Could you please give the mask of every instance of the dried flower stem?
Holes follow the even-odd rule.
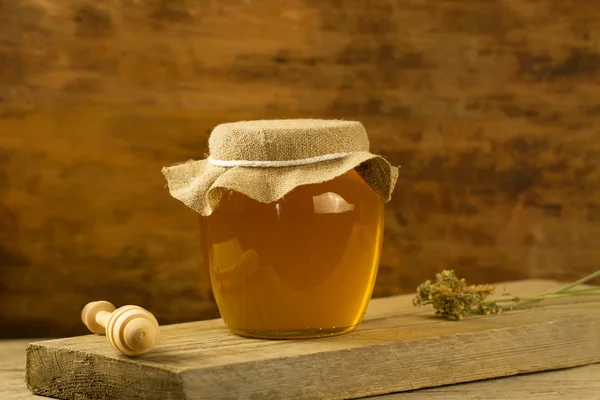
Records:
[[[559,293],[565,292],[575,287],[583,284],[597,277],[600,277],[600,270],[597,271],[579,280],[574,282],[559,290],[556,292]],[[600,286],[596,286],[596,289],[600,289]]]
[[[600,270],[595,272],[556,291],[548,293],[544,293],[531,297],[510,296],[506,298],[493,300],[484,300],[495,291],[493,286],[487,285],[468,286],[465,280],[457,278],[453,271],[445,270],[436,275],[436,282],[426,281],[417,288],[417,294],[413,301],[414,306],[421,306],[430,304],[435,308],[437,314],[452,320],[460,320],[475,309],[480,313],[485,315],[498,314],[504,311],[531,305],[535,305],[544,300],[549,299],[578,296],[600,295],[600,285],[582,288],[577,287],[595,278],[600,277]],[[501,303],[511,303],[505,306]]]
[[[495,303],[509,301],[514,301],[515,304],[502,308],[505,309],[523,308],[525,306],[533,305],[537,304],[543,300],[563,297],[567,297],[583,295],[587,296],[592,295],[600,295],[600,286],[595,286],[583,289],[579,289],[573,290],[577,287],[599,276],[600,276],[600,270],[599,270],[566,286],[565,287],[554,292],[544,293],[531,298],[519,298],[496,300]]]
[[[593,295],[595,291],[582,291],[584,292],[574,291],[576,292],[556,293],[557,292],[552,293],[544,294],[532,297],[515,297],[504,299],[498,299],[485,302],[493,302],[497,303],[512,302],[536,301],[540,301],[546,299],[550,299],[564,297],[568,297],[580,295]]]
[[[595,286],[590,288],[584,289],[573,290],[569,291],[569,293],[573,293],[578,294],[576,293],[596,292],[600,291],[600,286]],[[559,293],[561,292],[556,292]]]

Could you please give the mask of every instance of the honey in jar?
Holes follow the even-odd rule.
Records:
[[[223,124],[214,129],[209,140],[210,156],[204,160],[188,162],[163,169],[171,195],[199,213],[202,248],[216,302],[225,323],[232,332],[243,336],[280,339],[322,337],[350,332],[360,324],[372,294],[381,250],[384,225],[384,203],[391,197],[398,171],[381,157],[370,153],[366,132],[362,124],[352,121],[322,120],[263,120]]]
[[[232,331],[245,336],[290,338],[297,337],[315,337],[344,333],[352,330],[361,322],[373,289],[381,247],[383,228],[383,199],[352,170],[326,183],[299,186],[275,202],[264,204],[236,192],[230,193],[210,216],[201,216],[201,230],[205,258],[209,267],[213,292],[222,317]]]

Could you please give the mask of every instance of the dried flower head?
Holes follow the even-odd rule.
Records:
[[[485,298],[494,292],[494,287],[489,285],[473,285],[469,286],[464,279],[459,279],[455,274],[453,270],[445,270],[440,273],[436,274],[436,282],[432,283],[429,279],[418,287],[416,296],[413,300],[414,306],[421,306],[431,304],[438,314],[450,320],[461,320],[476,307],[482,313],[487,315],[501,312],[500,306],[493,302],[482,303]]]

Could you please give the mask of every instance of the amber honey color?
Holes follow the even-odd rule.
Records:
[[[246,336],[269,338],[294,338],[327,336],[351,331],[360,324],[373,290],[382,241],[383,227],[383,201],[362,179],[355,171],[351,171],[329,182],[298,187],[278,201],[267,204],[260,203],[236,192],[228,193],[211,216],[201,218],[201,233],[205,258],[209,265],[212,288],[222,317],[229,328],[235,333]]]

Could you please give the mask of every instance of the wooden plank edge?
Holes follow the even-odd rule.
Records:
[[[267,360],[226,365],[220,367],[178,371],[136,365],[126,359],[116,359],[76,351],[31,344],[27,350],[27,385],[34,393],[68,400],[73,399],[125,398],[140,399],[152,397],[166,399],[237,399],[276,398],[299,399],[349,399],[507,376],[523,373],[558,369],[600,362],[600,317],[585,315],[553,321],[500,329],[405,341],[400,339],[358,348]]]
[[[379,395],[540,371],[559,369],[596,363],[600,362],[600,317],[581,317],[502,329],[407,341],[392,341],[388,344],[287,358],[229,365],[211,369],[188,370],[183,372],[183,386],[187,399],[232,399],[249,400],[261,398],[312,399],[348,399]],[[549,346],[547,339],[550,335],[553,339]],[[448,349],[453,349],[453,354],[448,354]]]
[[[67,400],[74,399],[98,399],[117,398],[138,399],[159,398],[167,400],[174,400],[185,399],[180,375],[167,369],[145,365],[141,367],[132,360],[110,358],[105,356],[56,347],[46,346],[42,342],[29,344],[26,349],[26,374],[25,378],[28,389],[34,394]]]

